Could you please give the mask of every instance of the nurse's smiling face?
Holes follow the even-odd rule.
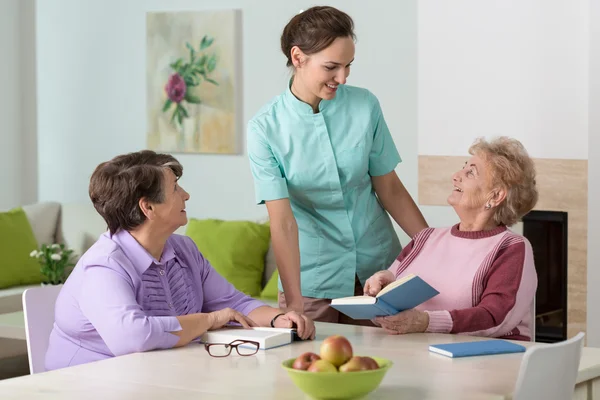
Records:
[[[316,53],[309,55],[304,54],[298,47],[293,47],[291,53],[295,72],[292,87],[292,92],[296,97],[312,106],[314,111],[318,111],[318,105],[321,99],[331,100],[336,96],[338,84],[345,84],[350,72],[350,67],[355,55],[355,46],[352,37],[338,37],[326,48]]]

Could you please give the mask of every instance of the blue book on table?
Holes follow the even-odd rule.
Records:
[[[331,303],[331,307],[356,320],[367,319],[372,319],[378,316],[385,316],[394,315],[405,310],[412,309],[440,293],[422,279],[416,275],[410,274],[390,284],[380,291],[375,297],[369,296],[355,296],[333,299]]]
[[[442,344],[429,345],[429,351],[449,357],[455,358],[462,357],[476,356],[491,355],[513,353],[525,352],[527,350],[524,346],[503,340],[496,339],[492,340],[465,342],[461,342]]]

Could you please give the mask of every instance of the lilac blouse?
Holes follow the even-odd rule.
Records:
[[[238,291],[212,268],[189,237],[174,234],[167,241],[159,262],[155,259],[126,231],[121,230],[112,236],[107,232],[82,256],[58,296],[55,309],[55,322],[49,340],[49,345],[46,355],[46,369],[51,370],[131,353],[159,349],[172,348],[180,339],[171,333],[182,329],[176,317],[199,312],[207,313],[230,307],[246,315],[264,304]]]

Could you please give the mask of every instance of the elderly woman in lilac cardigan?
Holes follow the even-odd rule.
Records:
[[[119,156],[98,166],[92,175],[89,188],[90,196],[95,208],[108,224],[108,230],[81,258],[62,289],[56,301],[55,320],[46,357],[46,369],[51,370],[136,352],[184,346],[208,330],[219,328],[230,322],[236,322],[246,327],[255,326],[296,327],[301,338],[314,338],[315,330],[313,322],[304,315],[272,308],[241,293],[216,272],[198,250],[193,241],[187,237],[174,234],[177,229],[187,223],[185,204],[190,195],[177,183],[184,169],[172,156],[147,151]]]
[[[480,139],[468,151],[472,156],[452,178],[453,190],[447,200],[460,218],[459,223],[449,228],[429,228],[419,232],[403,250],[388,270],[378,272],[366,281],[364,290],[366,294],[375,295],[388,284],[409,274],[417,274],[441,293],[414,309],[402,312],[394,316],[376,318],[375,322],[393,334],[416,332],[457,333],[520,340],[531,340],[532,306],[537,286],[537,279],[531,245],[526,238],[507,229],[535,206],[539,195],[536,188],[534,163],[518,140],[503,137],[489,142]]]

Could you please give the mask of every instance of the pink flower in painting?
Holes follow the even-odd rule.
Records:
[[[165,86],[165,90],[169,99],[176,103],[180,103],[184,99],[187,89],[186,83],[182,77],[177,73],[175,73],[170,76],[168,81]]]

